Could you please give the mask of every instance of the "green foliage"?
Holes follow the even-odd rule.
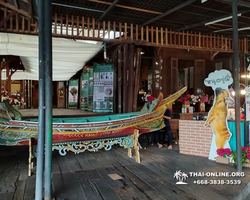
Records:
[[[245,151],[242,151],[242,165],[243,167],[246,161],[247,160],[246,153]],[[234,161],[235,164],[237,164],[237,158],[236,151],[232,152],[232,157]]]

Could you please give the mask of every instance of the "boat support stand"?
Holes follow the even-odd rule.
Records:
[[[29,151],[28,166],[28,176],[31,176],[32,175],[32,171],[34,167],[33,158],[37,157],[36,156],[37,149],[36,151],[37,146],[32,144],[33,140],[31,137],[29,140]]]
[[[135,153],[135,161],[140,164],[140,156],[139,149],[141,149],[141,145],[140,145],[138,140],[139,136],[139,130],[135,129],[133,135],[124,137],[110,138],[95,140],[80,141],[76,142],[56,143],[52,144],[52,151],[57,150],[58,150],[61,156],[65,156],[66,155],[68,151],[75,152],[73,153],[77,154],[87,151],[85,150],[92,152],[96,152],[100,149],[104,148],[107,152],[111,149],[114,144],[118,144],[126,149],[128,149],[128,155],[131,159],[132,157],[132,149],[134,149]],[[31,176],[33,167],[33,164],[32,159],[37,156],[36,155],[37,147],[33,145],[32,144],[32,139],[30,139],[29,142],[29,164],[28,175]]]

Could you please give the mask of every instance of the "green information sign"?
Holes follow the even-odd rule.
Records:
[[[113,84],[114,72],[113,63],[109,63],[101,64],[94,63],[93,73],[94,73],[94,84],[93,105],[93,112],[104,113],[113,113],[113,101],[114,91]]]
[[[70,80],[69,83],[69,100],[68,98],[69,103],[69,107],[77,107],[78,101],[78,80]]]
[[[88,88],[88,111],[91,111],[92,113],[93,109],[93,68],[88,68],[88,75],[89,73],[88,79],[89,83]]]
[[[81,88],[81,109],[84,110],[88,110],[88,99],[89,91],[88,93],[89,89],[89,74],[87,71],[86,73],[82,73]]]

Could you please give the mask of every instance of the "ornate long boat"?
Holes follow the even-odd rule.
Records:
[[[164,127],[163,118],[164,113],[167,108],[168,102],[173,102],[186,90],[182,90],[167,98],[169,99],[162,104],[163,96],[161,92],[158,98],[152,102],[149,107],[145,104],[142,110],[138,112],[127,113],[115,115],[110,115],[94,117],[63,118],[53,118],[53,133],[52,140],[53,144],[67,143],[80,141],[104,139],[107,138],[113,138],[129,136],[133,135],[135,129],[139,131],[140,134],[156,131],[161,129]],[[14,146],[17,145],[29,145],[29,140],[32,138],[37,139],[38,133],[38,119],[23,120],[20,112],[15,109],[6,101],[0,104],[0,145]],[[14,120],[10,117],[9,112],[13,113],[15,119]]]

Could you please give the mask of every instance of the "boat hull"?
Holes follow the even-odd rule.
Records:
[[[163,120],[163,115],[166,109],[166,106],[162,106],[155,111],[151,113],[142,114],[131,118],[104,122],[84,123],[75,124],[71,123],[66,124],[58,123],[53,123],[53,128],[52,143],[63,143],[79,141],[90,140],[95,140],[100,139],[120,137],[133,135],[135,129],[139,130],[139,134],[141,134],[156,131],[161,129],[165,126]],[[38,123],[36,122],[19,121],[13,120],[15,121],[3,121],[0,125],[0,145],[7,145],[11,146],[20,145],[28,145],[30,137],[36,140],[38,135]]]

